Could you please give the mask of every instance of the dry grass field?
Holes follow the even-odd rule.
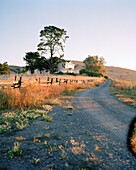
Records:
[[[82,76],[49,76],[50,79],[53,78],[53,84],[47,84],[47,82],[48,76],[40,75],[36,77],[37,76],[24,76],[26,75],[22,76],[22,83],[21,88],[12,88],[11,85],[12,85],[14,80],[14,76],[6,77],[2,79],[2,76],[0,82],[1,86],[5,86],[6,87],[1,87],[0,94],[0,107],[2,110],[5,109],[13,109],[11,110],[28,108],[39,107],[46,103],[47,103],[57,96],[63,93],[73,91],[77,89],[82,89],[91,88],[96,86],[104,82],[104,78],[94,78]],[[56,83],[56,78],[61,79],[61,83],[57,82]],[[64,79],[68,79],[68,83],[64,83]],[[39,81],[39,77],[40,79],[40,84]],[[85,82],[81,81],[84,80]]]
[[[107,70],[108,70],[107,74],[110,78],[115,79],[123,80],[130,81],[136,81],[136,71],[128,69],[118,67],[106,66]]]
[[[113,81],[112,79],[111,88],[111,93],[115,95],[118,99],[119,100],[126,103],[127,104],[132,105],[130,106],[136,107],[136,82],[132,81],[128,81],[115,79]]]

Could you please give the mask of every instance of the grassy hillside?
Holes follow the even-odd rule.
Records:
[[[128,69],[117,67],[110,66],[106,66],[107,70],[108,70],[107,74],[110,78],[122,80],[131,81],[136,81],[136,71]],[[82,61],[78,61],[72,60],[72,64],[73,62],[76,66],[77,67],[81,69],[83,68],[84,64]]]
[[[108,70],[108,71],[107,75],[112,78],[115,79],[123,80],[130,81],[136,81],[136,71],[128,69],[117,67],[110,66],[106,66],[106,67]]]

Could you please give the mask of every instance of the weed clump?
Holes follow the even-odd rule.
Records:
[[[13,158],[17,156],[20,156],[22,154],[22,150],[20,150],[20,144],[17,142],[15,142],[13,147],[12,148],[11,150],[10,147],[8,152],[9,158]]]

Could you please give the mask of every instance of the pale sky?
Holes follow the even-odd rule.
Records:
[[[40,41],[40,31],[46,26],[53,25],[65,29],[70,37],[65,44],[65,48],[64,59],[71,60],[75,60],[82,61],[90,55],[98,55],[99,57],[103,56],[106,61],[106,65],[127,68],[134,70],[136,70],[136,0],[0,0],[0,63],[7,62],[11,65],[25,66],[25,61],[23,61],[23,56],[24,58],[26,52],[35,52]]]

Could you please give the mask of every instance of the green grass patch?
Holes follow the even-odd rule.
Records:
[[[17,156],[21,156],[22,152],[22,150],[20,150],[20,144],[17,142],[15,142],[13,147],[12,148],[11,150],[10,147],[8,152],[9,158],[13,158]]]
[[[69,116],[73,116],[73,114],[71,113],[66,114]]]
[[[66,91],[62,94],[65,96],[65,95],[68,96],[72,96],[76,94],[77,92],[77,90],[74,90],[70,91]]]
[[[95,84],[96,87],[100,86],[100,84],[96,83]]]
[[[40,116],[45,115],[46,111],[38,110],[38,109],[36,110],[28,110],[24,111],[10,112],[6,112],[1,114],[0,117],[0,133],[4,133],[10,130],[11,129],[17,130],[15,129],[21,130],[25,128],[30,125],[30,120],[33,120]],[[46,120],[49,121],[51,121],[52,118],[48,116],[47,116]]]
[[[61,135],[57,134],[56,135],[52,135],[52,138],[58,140],[59,140],[63,137]]]
[[[53,120],[53,117],[50,116],[46,114],[43,114],[42,119],[44,121],[49,122]]]

